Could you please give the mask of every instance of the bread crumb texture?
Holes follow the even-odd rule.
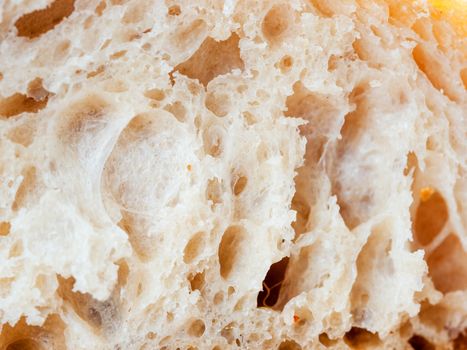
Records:
[[[0,350],[96,349],[100,350],[343,349],[467,349],[467,5],[466,1],[267,0],[1,0],[0,13]]]

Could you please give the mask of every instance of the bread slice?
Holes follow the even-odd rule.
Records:
[[[467,321],[467,4],[462,0],[441,2],[378,0],[209,1],[205,0],[2,0],[0,8],[0,349],[209,349],[465,349]]]

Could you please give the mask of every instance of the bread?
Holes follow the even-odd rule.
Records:
[[[104,0],[2,0],[0,8],[0,349],[209,349],[466,349],[467,307],[467,4],[463,1],[336,0],[242,1]]]

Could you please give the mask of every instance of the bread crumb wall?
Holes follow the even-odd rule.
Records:
[[[439,2],[358,1],[203,1],[87,0],[2,1],[0,11],[0,349],[294,349],[464,349],[467,329],[467,161],[467,91],[467,42],[462,27],[463,10],[446,14]]]

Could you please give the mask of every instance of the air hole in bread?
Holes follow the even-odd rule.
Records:
[[[205,244],[205,233],[203,232],[198,232],[192,237],[190,239],[185,247],[184,251],[184,255],[183,258],[184,262],[188,264],[194,261],[202,252],[204,248]]]
[[[183,104],[179,101],[175,101],[175,102],[164,107],[164,109],[173,114],[178,121],[183,122],[186,120],[187,111]]]
[[[73,286],[75,282],[74,278],[68,278],[66,279],[61,276],[57,276],[58,281],[59,283],[58,294],[63,300],[71,305],[73,309],[79,317],[88,323],[95,329],[99,329],[102,325],[102,320],[101,316],[98,312],[92,305],[96,302],[89,293],[73,292]]]
[[[289,71],[293,65],[293,59],[291,56],[287,55],[286,55],[279,61],[278,66],[283,74]]]
[[[250,112],[246,111],[242,113],[242,115],[245,121],[248,125],[252,125],[256,123],[257,122],[257,118]]]
[[[32,97],[28,97],[27,95],[16,93],[8,97],[0,99],[0,117],[4,117],[8,118],[16,116],[22,113],[36,113],[47,106],[47,98],[40,100],[36,100]]]
[[[291,206],[292,210],[296,211],[296,219],[292,222],[292,226],[295,232],[295,238],[307,231],[307,225],[309,220],[310,210],[311,212],[310,206],[307,200],[303,196],[300,190],[301,184],[297,182],[296,178],[296,186],[297,190],[293,196]]]
[[[203,137],[204,145],[204,149],[206,153],[213,157],[219,157],[223,151],[223,144],[225,135],[225,131],[221,127],[216,125],[211,125],[213,126],[208,127],[204,133]]]
[[[233,344],[235,340],[235,332],[237,328],[237,324],[234,322],[232,322],[228,324],[221,330],[221,336],[225,338],[229,344]]]
[[[464,250],[460,240],[454,233],[450,233],[444,240],[427,258],[427,262],[429,269],[429,273],[436,288],[441,292],[446,293],[458,290],[467,290],[467,252]]]
[[[423,337],[419,335],[415,335],[410,338],[408,342],[412,348],[414,350],[435,350],[436,348],[433,344]]]
[[[189,280],[190,286],[192,291],[199,290],[197,291],[201,291],[204,286],[205,282],[205,275],[204,271],[189,276]]]
[[[142,261],[148,261],[155,255],[156,238],[148,235],[145,230],[146,224],[145,220],[137,215],[130,213],[126,211],[122,210],[121,213],[123,218],[118,222],[118,226],[127,233],[130,244],[134,252],[139,258]]]
[[[22,171],[23,180],[16,193],[15,199],[12,205],[12,209],[16,211],[24,207],[30,203],[36,193],[37,176],[36,172],[36,168],[34,166],[30,166],[26,168]]]
[[[384,221],[374,227],[367,241],[361,250],[356,261],[357,269],[357,277],[351,292],[352,315],[356,324],[372,322],[372,318],[377,316],[370,312],[366,312],[370,300],[372,288],[375,283],[384,283],[383,277],[386,279],[394,278],[395,268],[394,261],[390,255],[392,245],[391,232],[394,229],[389,221]],[[373,263],[377,258],[378,264]]]
[[[169,350],[169,347],[167,346],[163,346],[164,345],[168,343],[172,340],[172,337],[170,336],[166,336],[164,337],[160,340],[159,345],[160,345],[164,347],[159,348],[161,349],[159,350]]]
[[[337,103],[330,96],[310,91],[299,81],[293,85],[293,94],[287,97],[286,102],[287,110],[284,114],[288,117],[298,117],[307,120],[309,123],[300,127],[301,134],[304,136],[309,136],[313,133],[323,134],[325,135],[330,133],[333,129],[337,127],[337,120],[339,120],[340,111],[338,107],[336,107]],[[313,142],[314,137],[309,137],[308,142]],[[307,150],[311,149],[307,146]]]
[[[90,15],[92,16],[89,16],[84,22],[83,27],[86,31],[87,30],[93,25],[94,21],[94,16]]]
[[[10,233],[11,227],[11,226],[10,222],[6,221],[1,221],[0,224],[0,236],[6,236]]]
[[[424,41],[428,41],[432,38],[433,34],[432,27],[432,23],[429,18],[425,17],[424,17],[417,19],[412,26],[412,30],[420,36]]]
[[[227,290],[227,293],[229,297],[233,295],[235,292],[235,288],[233,286],[229,286]]]
[[[25,95],[17,93],[7,98],[0,100],[0,116],[11,117],[26,112],[35,113],[46,107],[50,93],[42,85],[42,78],[36,78],[28,83],[27,94]]]
[[[75,0],[56,0],[45,9],[37,10],[22,16],[15,22],[15,26],[18,32],[18,36],[22,37],[26,37],[30,39],[35,38],[51,30],[65,18],[71,15],[74,10],[74,4]]]
[[[419,14],[423,11],[420,4],[414,3],[410,4],[408,2],[406,6],[400,6],[400,1],[390,1],[388,5],[389,19],[389,23],[394,24],[398,26],[402,26],[411,27],[416,20],[420,17]]]
[[[262,31],[264,36],[270,43],[275,44],[282,42],[286,35],[289,31],[293,23],[293,15],[292,10],[289,5],[285,4],[279,4],[281,5],[276,5],[271,8],[266,15],[263,20],[262,27]]]
[[[165,96],[164,90],[155,88],[156,89],[152,89],[148,90],[144,93],[144,96],[148,98],[156,101],[160,101],[164,100]]]
[[[190,336],[197,337],[201,337],[204,333],[206,328],[204,323],[202,320],[198,319],[193,321],[192,321],[189,326],[187,332]]]
[[[126,54],[127,50],[121,50],[116,52],[111,55],[110,54],[110,59],[113,60],[115,60],[122,57]]]
[[[213,207],[217,204],[223,203],[222,202],[222,198],[223,192],[221,180],[217,178],[213,178],[208,180],[206,191],[206,196],[207,200],[211,201]]]
[[[216,91],[212,91],[207,94],[205,104],[207,109],[214,113],[217,117],[223,117],[227,115],[231,107],[231,103],[230,98],[227,93],[223,93]]]
[[[118,268],[117,288],[121,288],[126,285],[126,284],[128,280],[129,272],[129,267],[127,263],[124,259],[121,260],[117,262]]]
[[[100,17],[103,13],[107,6],[106,2],[105,0],[101,0],[97,6],[96,5],[95,11],[96,15]]]
[[[25,317],[21,317],[19,321],[13,326],[7,323],[2,326],[0,333],[0,349],[11,350],[37,350],[60,349],[66,349],[64,333],[65,325],[59,316],[55,314],[50,314],[46,319],[42,326],[32,326],[27,323]]]
[[[369,49],[368,44],[362,39],[355,39],[352,44],[355,53],[360,60],[365,61],[371,66],[376,68],[377,65],[373,62],[372,58],[372,54],[373,54]]]
[[[181,13],[181,9],[179,5],[173,5],[168,8],[168,15],[171,16],[179,16]]]
[[[221,304],[224,300],[224,293],[220,291],[221,292],[217,292],[214,296],[213,301],[214,305],[218,305]]]
[[[289,261],[289,257],[285,257],[277,262],[271,265],[269,271],[268,271],[262,284],[263,288],[258,294],[257,299],[257,307],[274,307],[278,300],[281,288],[282,283],[285,277],[285,275]]]
[[[465,89],[467,90],[467,68],[465,68],[460,71],[460,76],[463,83]]]
[[[103,65],[98,66],[95,70],[88,73],[87,76],[88,79],[99,75],[103,73],[105,69],[105,66]]]
[[[146,338],[151,339],[149,340],[153,340],[157,338],[157,334],[155,332],[151,331],[146,334]]]
[[[174,70],[192,79],[197,79],[205,86],[217,76],[226,74],[235,69],[243,70],[244,64],[240,56],[239,41],[238,35],[234,33],[227,40],[218,42],[211,38],[207,38],[193,55],[186,61],[176,66]]]
[[[338,341],[334,339],[329,338],[329,336],[325,333],[321,333],[318,338],[319,342],[326,347],[333,347]]]
[[[463,329],[465,330],[455,338],[453,342],[453,349],[456,350],[463,350],[467,349],[467,329]]]
[[[247,340],[248,343],[255,343],[259,341],[261,337],[261,335],[257,333],[250,333]]]
[[[346,225],[349,229],[353,229],[368,218],[371,209],[373,205],[373,194],[371,188],[362,188],[357,190],[349,185],[348,180],[339,176],[340,172],[341,163],[337,162],[336,167],[335,174],[332,179],[332,192],[336,195],[340,213]],[[354,151],[352,146],[360,140],[363,131],[367,127],[368,119],[369,97],[366,95],[370,88],[365,84],[356,85],[349,97],[350,103],[355,105],[356,109],[352,112],[346,115],[341,131],[342,137],[337,146],[337,158],[342,160],[352,156]],[[359,165],[355,167],[359,171],[364,171]]]
[[[228,279],[235,268],[238,259],[242,257],[239,256],[240,251],[240,247],[245,240],[247,235],[243,227],[239,226],[230,226],[224,233],[220,243],[218,251],[218,255],[220,267],[220,274],[223,279]]]
[[[324,17],[332,17],[334,13],[333,9],[332,8],[332,3],[327,2],[318,0],[311,0],[309,1],[312,5],[319,13],[321,15]]]
[[[425,75],[434,87],[445,94],[450,99],[453,101],[457,101],[459,97],[452,80],[447,78],[451,74],[447,74],[446,69],[439,60],[435,57],[433,53],[421,44],[418,44],[413,50],[413,57],[418,67]]]
[[[233,176],[232,181],[232,189],[235,196],[239,196],[244,190],[246,187],[248,182],[248,178],[246,176],[239,174],[237,174]]]
[[[364,349],[372,347],[377,347],[381,345],[381,341],[377,334],[372,333],[364,328],[352,327],[350,331],[345,334],[344,339],[345,343],[353,349],[362,348]]]
[[[418,165],[418,162],[416,154],[413,151],[409,151],[407,155],[407,160],[406,165],[403,172],[404,176],[408,176],[412,170],[416,169]]]
[[[247,303],[249,298],[246,294],[245,296],[241,297],[237,302],[234,307],[234,311],[240,311],[245,309],[248,308]]]
[[[41,78],[35,78],[35,79],[29,82],[28,84],[27,91],[27,95],[28,97],[32,97],[35,101],[46,101],[50,94],[50,92],[46,90],[43,86],[42,82],[43,82]]]
[[[335,71],[338,67],[339,63],[342,59],[343,58],[333,54],[329,56],[327,67],[329,72],[331,72]]]
[[[186,154],[186,143],[179,140],[185,136],[184,129],[180,128],[178,122],[169,113],[160,110],[152,114],[142,114],[134,117],[121,133],[115,146],[105,164],[103,175],[103,187],[105,195],[127,213],[133,215],[132,220],[139,220],[137,226],[142,236],[148,236],[147,217],[144,213],[153,212],[162,206],[175,207],[180,201],[178,187],[188,178]]]
[[[57,277],[59,285],[57,292],[60,297],[73,308],[74,312],[96,332],[98,333],[102,330],[103,326],[111,325],[115,320],[117,311],[111,300],[103,301],[99,301],[93,298],[90,294],[73,291],[73,287],[76,280],[72,277],[66,279],[59,275]]]
[[[302,348],[298,343],[293,340],[292,340],[288,339],[290,340],[285,340],[281,342],[278,348],[278,350],[301,350]]]
[[[14,342],[10,344],[6,347],[6,350],[45,350],[45,349],[41,344],[36,341],[32,339],[26,339],[21,339]]]
[[[421,189],[420,202],[416,212],[414,226],[415,239],[422,245],[426,245],[432,242],[432,241],[442,229],[448,220],[448,208],[444,199],[439,192],[436,191],[429,187]]]
[[[103,44],[100,49],[100,50],[104,50],[105,49],[109,46],[112,41],[111,39],[106,39],[108,40],[105,40]]]
[[[445,325],[449,323],[448,319],[450,316],[450,312],[449,307],[447,307],[441,303],[434,305],[432,305],[427,302],[422,302],[420,312],[418,318],[423,324],[423,325],[435,330],[438,332],[443,332]],[[409,335],[413,335],[413,329],[412,329]]]

